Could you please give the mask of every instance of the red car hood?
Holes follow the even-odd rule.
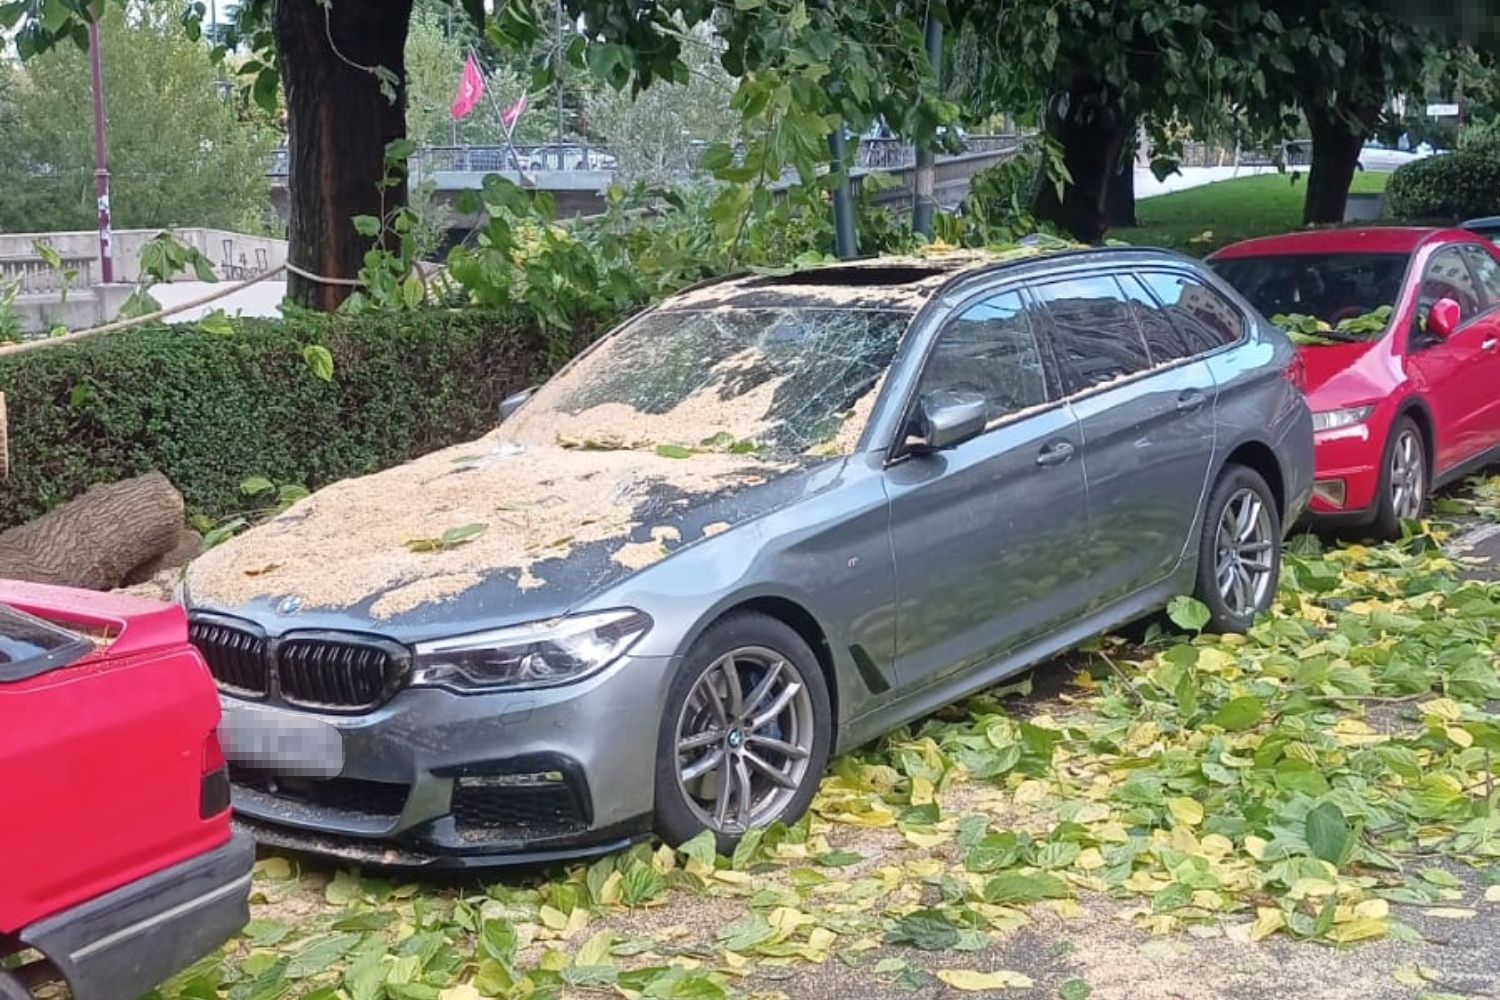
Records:
[[[1303,368],[1304,390],[1313,411],[1324,411],[1351,405],[1360,405],[1386,393],[1391,382],[1386,372],[1387,360],[1386,352],[1378,349],[1380,341],[1372,342],[1300,347],[1299,354]]]

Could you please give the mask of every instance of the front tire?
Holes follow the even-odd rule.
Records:
[[[1210,609],[1209,629],[1217,632],[1244,633],[1257,616],[1267,610],[1275,597],[1281,562],[1281,523],[1275,499],[1263,478],[1251,468],[1236,465],[1225,468],[1210,495],[1200,539],[1195,597]]]
[[[1415,422],[1409,417],[1403,416],[1396,421],[1388,438],[1383,454],[1375,517],[1370,527],[1371,533],[1380,540],[1395,540],[1401,537],[1403,521],[1420,519],[1426,497],[1428,478],[1425,440]]]
[[[811,804],[831,749],[832,717],[827,684],[816,656],[799,634],[780,620],[758,613],[739,613],[713,624],[691,647],[669,689],[659,733],[655,781],[655,828],[665,841],[676,846],[707,829],[714,833],[720,853],[729,853],[748,829],[776,822],[794,823]]]

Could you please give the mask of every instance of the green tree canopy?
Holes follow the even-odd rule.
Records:
[[[276,141],[270,129],[240,114],[236,95],[221,96],[216,68],[205,45],[191,39],[178,18],[181,6],[169,0],[133,3],[109,7],[101,23],[114,223],[120,228],[189,225],[258,228],[269,207],[264,157]],[[23,63],[1,66],[0,150],[0,230],[25,231],[91,228],[96,218],[91,80],[88,55],[67,43]]]

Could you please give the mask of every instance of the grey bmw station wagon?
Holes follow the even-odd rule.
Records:
[[[377,863],[458,867],[561,859],[614,849],[653,830],[676,844],[708,828],[727,850],[748,828],[797,818],[808,807],[828,758],[1005,678],[1093,634],[1154,612],[1178,594],[1197,594],[1220,630],[1243,630],[1274,598],[1283,530],[1303,512],[1312,484],[1312,431],[1289,342],[1200,264],[1162,251],[1111,250],[885,259],[733,278],[694,288],[626,322],[509,411],[490,435],[371,476],[335,483],[196,561],[185,584],[193,634],[221,688],[236,813],[263,841]]]

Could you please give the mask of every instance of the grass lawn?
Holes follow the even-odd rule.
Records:
[[[1275,174],[1241,178],[1142,200],[1136,206],[1140,227],[1112,230],[1109,237],[1135,244],[1167,247],[1200,257],[1225,245],[1247,238],[1300,230],[1305,189],[1305,174],[1293,182],[1290,175]],[[1382,193],[1391,174],[1359,172],[1355,177],[1352,193]]]

